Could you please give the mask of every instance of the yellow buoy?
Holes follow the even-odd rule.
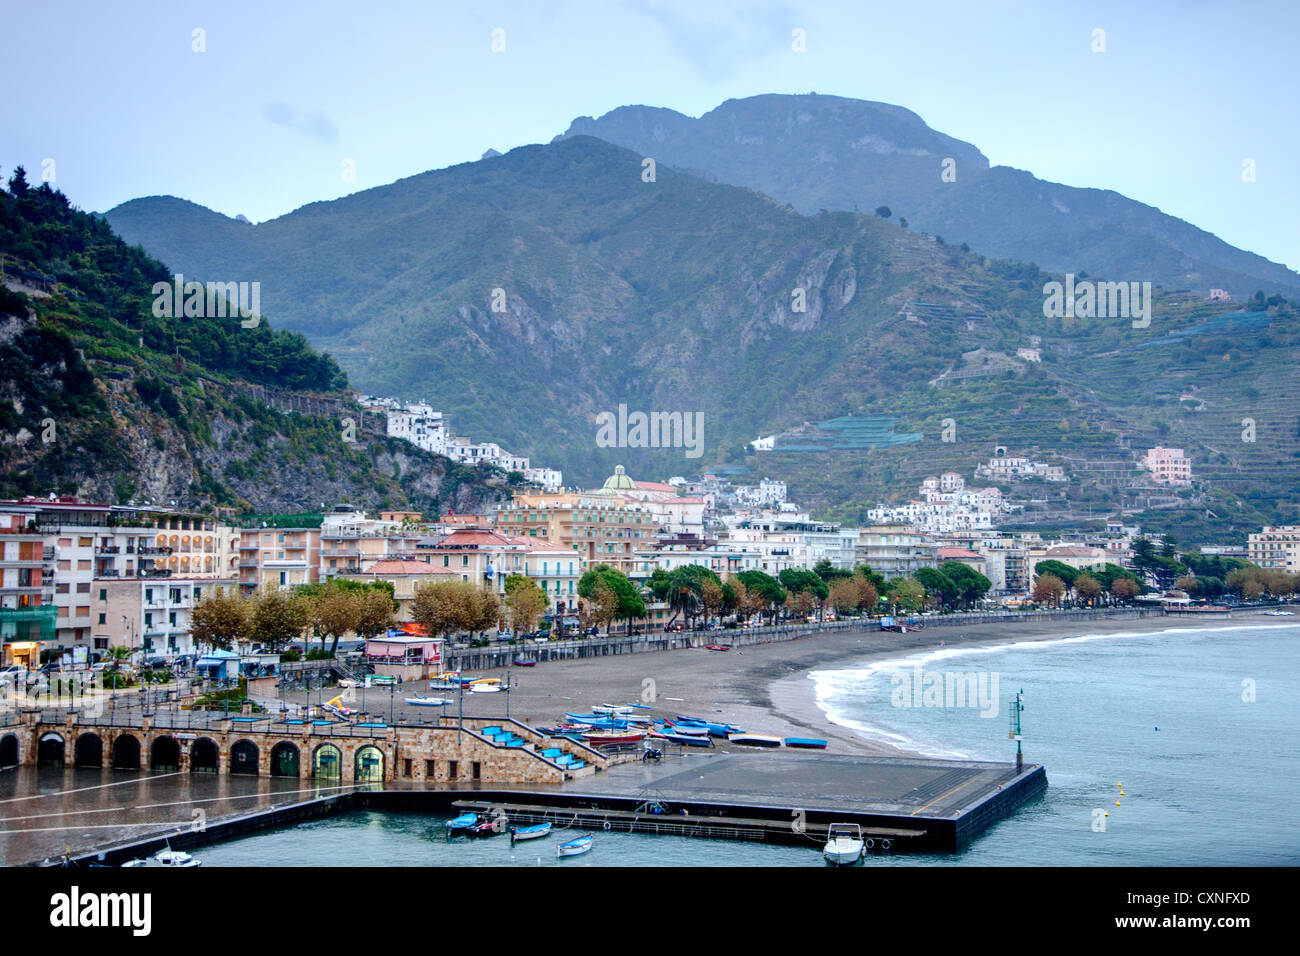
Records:
[[[1116,806],[1121,806],[1120,801],[1117,800],[1115,803]]]
[[[1104,817],[1108,818],[1109,815],[1108,812],[1104,812]]]
[[[1118,788],[1122,788],[1123,786],[1122,782],[1117,782],[1117,786]]]

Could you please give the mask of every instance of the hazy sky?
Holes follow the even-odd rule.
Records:
[[[1300,128],[1295,107],[1300,5],[1291,0],[1215,2],[825,2],[736,3],[725,0],[538,0],[530,3],[356,2],[129,2],[47,0],[5,12],[0,162],[5,177],[20,162],[36,180],[46,159],[54,160],[55,182],[82,208],[101,211],[133,197],[168,193],[259,222],[298,207],[523,144],[548,141],[578,115],[598,115],[625,103],[666,106],[696,117],[729,98],[772,92],[832,94],[899,104],[917,112],[931,127],[977,145],[991,160],[1070,185],[1112,188],[1207,229],[1233,244],[1300,269]],[[790,49],[795,28],[806,30],[806,53]],[[1256,163],[1256,182],[1242,182],[1242,162]],[[495,28],[504,29],[505,52],[491,50]],[[1092,52],[1096,28],[1105,30],[1105,52]],[[195,28],[204,30],[205,53],[193,52]],[[355,182],[343,180],[344,160],[354,161]]]

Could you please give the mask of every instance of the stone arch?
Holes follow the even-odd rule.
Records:
[[[287,741],[281,741],[272,748],[270,756],[270,776],[289,777],[300,777],[300,751],[297,745]]]
[[[312,774],[313,778],[330,779],[341,779],[342,771],[342,754],[338,747],[332,744],[320,744],[313,753],[312,764]]]
[[[373,745],[366,745],[357,750],[354,763],[354,779],[356,783],[369,782],[384,782],[384,754],[379,748]]]
[[[191,745],[190,758],[190,766],[191,772],[209,772],[216,773],[219,768],[219,747],[211,738],[204,737],[197,740]]]
[[[181,753],[179,744],[173,737],[166,735],[159,735],[153,741],[150,748],[150,769],[157,771],[179,771]]]
[[[228,773],[235,774],[258,775],[259,771],[259,749],[253,741],[242,738],[231,747]]]
[[[19,762],[19,745],[17,736],[13,734],[5,734],[0,739],[0,768],[5,768],[17,766]]]
[[[141,747],[139,739],[130,734],[121,734],[113,741],[112,758],[113,769],[137,770],[141,769]]]
[[[48,732],[42,735],[38,743],[38,766],[63,766],[65,758],[65,742],[63,737],[55,732]]]
[[[85,732],[78,737],[74,744],[74,765],[78,767],[88,767],[101,768],[103,764],[103,741],[97,733]]]

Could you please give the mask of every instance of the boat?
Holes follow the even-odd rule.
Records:
[[[495,836],[504,832],[506,819],[503,817],[497,819],[481,822],[467,828],[464,833],[468,836],[478,838]]]
[[[862,859],[864,852],[864,843],[861,832],[861,827],[857,824],[839,823],[828,826],[827,840],[823,853],[827,862],[836,865],[854,865]]]
[[[423,706],[438,707],[450,705],[453,701],[449,699],[416,695],[417,696],[405,698],[406,703],[415,706]]]
[[[459,832],[463,832],[474,826],[479,822],[477,814],[470,812],[458,816],[447,821],[445,825],[448,833],[453,834]]]
[[[746,733],[732,733],[727,738],[730,742],[746,746],[765,747],[781,747],[783,738],[767,735]]]
[[[631,713],[632,708],[625,705],[616,705],[602,704],[591,708],[594,714],[603,714],[609,716],[622,716]]]
[[[731,645],[717,644],[706,645],[706,649],[712,651],[728,651],[731,649]]]
[[[589,834],[585,834],[576,838],[562,843],[557,846],[557,858],[581,855],[591,850],[593,845],[593,837]]]
[[[497,684],[476,684],[470,686],[470,693],[496,693],[501,691],[502,687]]]
[[[124,867],[166,867],[193,868],[202,866],[202,862],[190,854],[167,847],[157,852],[153,857],[146,859],[135,859],[121,865]]]
[[[827,741],[823,739],[809,738],[790,737],[785,739],[785,746],[793,748],[816,749],[825,749],[827,745]]]
[[[705,728],[709,735],[724,738],[733,733],[744,733],[741,727],[724,723],[718,723],[691,718],[679,717],[676,723],[677,727],[698,728]]]
[[[509,830],[512,842],[518,840],[527,840],[543,838],[549,835],[552,828],[552,824],[548,822],[524,827],[511,827]]]
[[[713,739],[706,734],[702,736],[681,734],[668,730],[651,732],[650,736],[658,739],[662,739],[685,746],[713,746]]]
[[[538,664],[536,660],[520,658],[517,658],[512,661],[513,666],[526,667],[534,667]]]
[[[615,718],[599,714],[585,714],[566,712],[564,716],[573,723],[580,724],[587,724],[605,729],[627,729],[628,721],[621,718]]]
[[[645,736],[643,732],[631,731],[622,732],[614,731],[605,732],[590,732],[582,735],[587,743],[594,746],[600,746],[616,744],[635,743],[641,741]]]
[[[690,736],[709,736],[709,727],[705,724],[696,724],[666,723],[663,728],[668,731],[683,734]]]

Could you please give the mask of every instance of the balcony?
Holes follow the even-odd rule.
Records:
[[[95,555],[116,555],[122,552],[120,546],[97,546],[95,549]]]
[[[139,547],[138,554],[142,556],[167,556],[172,554],[174,549],[170,547]]]
[[[137,570],[137,577],[144,578],[168,578],[172,576],[172,571],[169,569],[142,569]]]

